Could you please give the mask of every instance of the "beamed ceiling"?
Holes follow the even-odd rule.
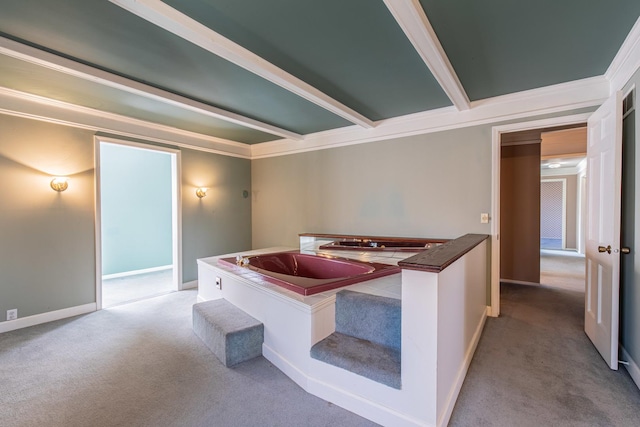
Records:
[[[0,15],[0,111],[56,121],[132,137],[144,137],[163,142],[176,142],[243,157],[250,157],[414,134],[458,125],[595,106],[606,98],[621,52],[638,44],[640,1],[636,0],[446,0],[80,0],[3,0]]]

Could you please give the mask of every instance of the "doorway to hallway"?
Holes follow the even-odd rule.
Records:
[[[97,288],[99,308],[105,308],[180,290],[178,206],[178,153],[174,150],[101,138],[96,141],[97,185],[97,246],[98,257]]]

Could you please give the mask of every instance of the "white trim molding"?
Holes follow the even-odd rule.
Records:
[[[138,82],[83,64],[17,42],[0,36],[0,53],[23,61],[31,63],[76,77],[158,101],[204,115],[274,135],[297,140],[303,139],[302,135],[296,133],[203,103],[145,84]]]
[[[181,290],[196,289],[198,288],[198,280],[195,280],[191,281],[182,283],[182,285]]]
[[[640,17],[639,17],[623,43],[604,75],[606,79],[610,82],[610,95],[623,88],[633,75],[640,67]]]
[[[155,267],[149,268],[136,270],[110,274],[102,276],[102,280],[107,280],[117,278],[128,277],[137,275],[163,271],[168,270],[173,268],[173,265],[166,265],[164,266]]]
[[[241,158],[250,158],[251,153],[249,145],[237,142],[209,136],[121,115],[98,110],[6,88],[0,87],[0,113],[95,131],[115,134],[122,137],[140,139],[152,142]]]
[[[365,128],[371,128],[375,126],[371,120],[347,106],[330,97],[314,87],[287,72],[186,15],[158,0],[110,0],[111,2],[136,15],[224,59],[281,87],[286,90],[311,102],[353,123]]]
[[[493,123],[598,106],[605,99],[608,92],[608,82],[603,78],[593,78],[545,88],[474,102],[470,111],[457,111],[454,106],[378,121],[376,129],[362,129],[356,125],[307,135],[303,141],[284,139],[251,145],[214,137],[72,104],[6,88],[0,87],[0,113],[111,134],[126,138],[132,138],[150,142],[246,159],[258,159],[398,138]]]
[[[577,175],[580,171],[579,167],[581,166],[579,165],[575,167],[562,168],[552,169],[545,169],[541,170],[541,177],[566,176]]]
[[[63,319],[96,311],[96,302],[48,312],[24,317],[9,321],[0,322],[0,333],[11,331],[41,324]]]
[[[154,271],[173,269],[172,282],[177,291],[183,290],[182,275],[182,198],[181,151],[173,148],[135,142],[102,136],[94,136],[95,196],[94,202],[95,206],[95,236],[96,244],[95,248],[96,260],[96,299],[97,309],[102,309],[102,299],[103,281],[110,276],[102,276],[102,225],[101,168],[101,143],[121,145],[137,149],[163,152],[169,154],[171,158],[171,170],[172,220],[171,230],[172,234],[172,265],[164,266],[131,272],[129,273],[138,274]],[[118,277],[123,275],[111,275],[111,277]]]
[[[449,107],[378,121],[375,129],[364,130],[353,126],[307,135],[303,141],[296,141],[285,139],[251,145],[251,159],[257,159],[371,142],[389,139],[437,132],[460,128],[527,118],[536,116],[599,106],[608,96],[609,84],[604,77],[596,77],[473,102],[470,109],[465,111],[457,111],[455,107]]]
[[[384,0],[385,4],[439,84],[458,110],[468,110],[470,106],[470,101],[456,73],[438,39],[419,1],[415,0],[410,1],[402,0]]]

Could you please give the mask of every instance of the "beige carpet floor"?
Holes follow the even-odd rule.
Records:
[[[584,292],[585,286],[585,257],[572,251],[552,250],[541,250],[540,259],[540,283],[543,285],[559,288]]]

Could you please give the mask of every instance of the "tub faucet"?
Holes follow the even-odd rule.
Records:
[[[238,266],[245,267],[249,264],[249,259],[246,257],[239,255],[237,255],[236,258],[236,263]]]

